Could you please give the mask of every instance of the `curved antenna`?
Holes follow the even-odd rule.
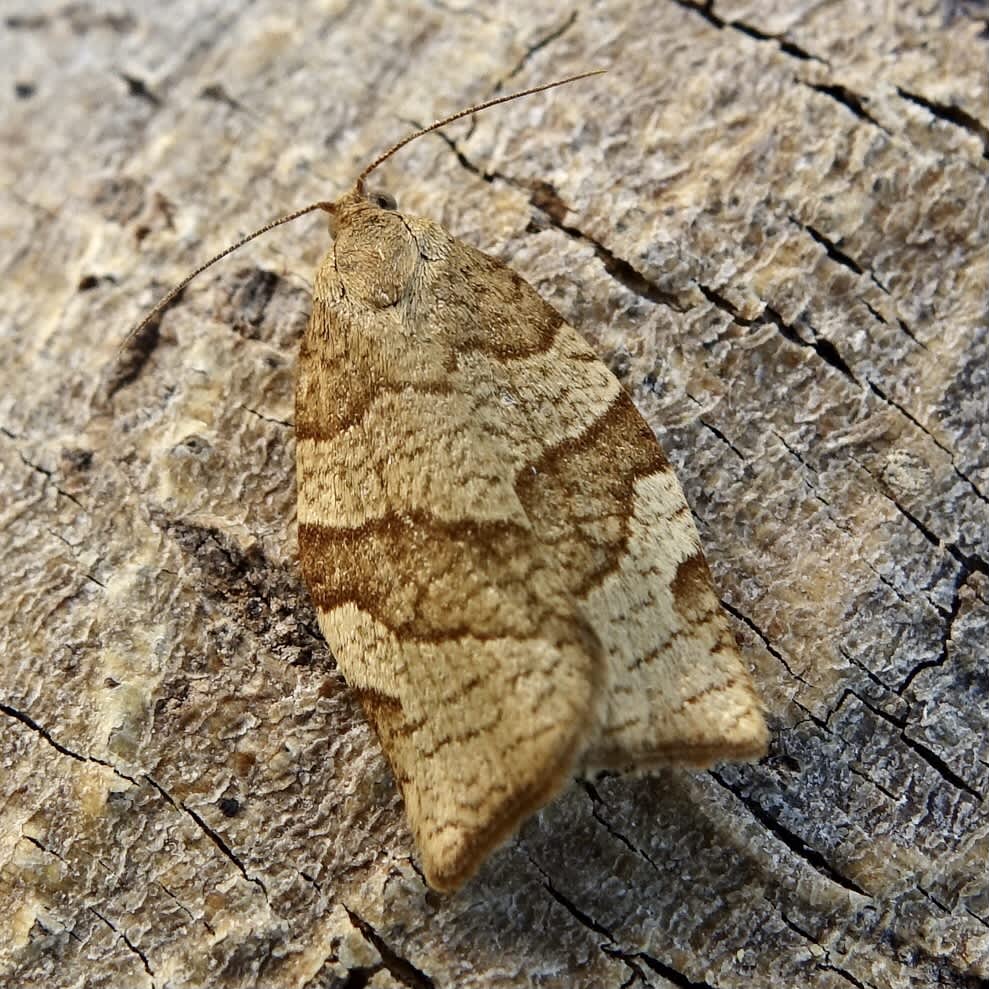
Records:
[[[169,291],[127,335],[121,343],[119,349],[123,349],[167,308],[196,277],[217,262],[268,231],[318,209],[332,212],[334,207],[331,202],[321,201],[304,207],[270,222],[223,250],[197,268]],[[363,190],[364,181],[370,173],[399,150],[417,138],[443,127],[452,122],[491,107],[606,72],[606,68],[589,71],[506,95],[497,97],[452,114],[410,134],[373,160],[359,175],[356,184],[358,191]]]
[[[119,349],[125,348],[130,341],[139,334],[175,300],[193,279],[217,262],[263,234],[278,226],[296,219],[319,208],[330,212],[333,204],[322,201],[314,203],[271,221],[222,251],[200,266],[169,291],[136,326],[131,329],[121,343]]]
[[[359,175],[356,184],[357,189],[361,191],[368,175],[399,150],[414,140],[426,134],[441,128],[457,120],[496,105],[537,93],[606,72],[605,68],[585,72],[511,94],[497,97],[460,111],[438,120],[410,134],[374,159]]]

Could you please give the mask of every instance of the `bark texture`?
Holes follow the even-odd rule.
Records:
[[[0,368],[0,982],[14,986],[297,987],[974,987],[989,977],[989,416],[988,95],[985,3],[605,1],[583,5],[320,3],[4,3],[0,32],[2,357]],[[123,335],[163,291],[213,252],[284,211],[344,192],[368,158],[417,123],[497,92],[607,64],[609,75],[487,113],[409,146],[379,177],[402,205],[513,265],[590,340],[620,377],[676,462],[727,609],[770,715],[772,751],[760,765],[581,782],[537,817],[455,897],[439,897],[423,887],[388,766],[318,634],[296,561],[292,412],[295,355],[326,233],[319,218],[278,230],[206,274],[121,353]]]

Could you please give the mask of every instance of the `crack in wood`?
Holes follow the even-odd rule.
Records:
[[[384,966],[394,979],[410,989],[435,989],[435,983],[429,976],[410,961],[396,952],[375,929],[372,925],[344,903],[344,908],[353,926],[361,935],[378,953]]]
[[[961,589],[966,585],[971,572],[961,566],[956,576],[952,600],[950,607],[945,613],[942,609],[945,620],[944,630],[942,635],[941,648],[938,657],[918,663],[907,675],[902,682],[896,689],[896,693],[901,696],[906,692],[918,675],[926,670],[943,667],[948,661],[949,655],[949,645],[952,640],[953,627],[960,611],[962,599]]]
[[[918,94],[897,86],[896,91],[900,97],[925,109],[938,119],[958,127],[977,138],[983,144],[982,158],[989,158],[989,129],[976,118],[958,106],[929,99]]]
[[[591,804],[592,815],[608,832],[613,838],[622,844],[637,857],[645,860],[652,868],[656,874],[662,878],[663,874],[653,859],[645,851],[634,844],[609,821],[601,812],[601,808],[607,806],[590,780],[582,779],[577,781],[588,796]]]
[[[725,599],[720,599],[721,606],[730,614],[749,628],[762,642],[767,651],[780,663],[791,677],[805,686],[810,686],[807,680],[793,670],[781,652],[773,646],[769,638],[752,619]]]
[[[947,762],[926,745],[907,735],[908,716],[899,717],[871,703],[864,697],[851,688],[845,688],[837,703],[829,712],[828,720],[839,712],[848,698],[853,697],[869,711],[898,730],[898,736],[905,746],[912,751],[938,775],[947,783],[973,797],[981,804],[984,796],[948,766]]]
[[[710,770],[708,774],[724,788],[735,796],[765,828],[775,836],[794,854],[825,879],[847,890],[863,897],[871,899],[870,894],[828,862],[824,854],[808,845],[805,840],[787,828],[776,818],[763,809],[756,800],[741,793],[723,778],[717,770]]]
[[[790,214],[788,218],[796,226],[804,231],[825,250],[827,257],[859,276],[865,275],[886,295],[890,294],[888,287],[878,278],[870,267],[865,267],[854,258],[839,247],[837,243],[829,238],[813,226]]]
[[[504,87],[507,82],[516,77],[536,54],[568,32],[574,25],[578,18],[578,13],[575,9],[566,20],[529,44],[525,52],[508,74],[499,79],[492,90],[497,93]]]
[[[210,827],[202,817],[184,803],[172,797],[170,793],[152,777],[148,774],[144,774],[144,778],[173,808],[184,813],[190,817],[198,827],[220,851],[237,869],[245,880],[258,887],[261,891],[266,901],[268,901],[268,891],[263,881],[259,878],[250,875],[243,864],[219,833]]]
[[[487,172],[472,162],[462,151],[457,143],[442,132],[438,132],[438,137],[444,141],[454,154],[461,166],[488,183],[501,181],[523,192],[534,206],[544,215],[551,226],[570,237],[591,247],[609,276],[634,294],[649,301],[683,313],[687,311],[687,307],[680,302],[676,294],[662,289],[636,269],[631,263],[617,255],[608,247],[577,227],[563,223],[558,214],[539,194],[538,183],[520,180],[501,172]],[[416,121],[409,121],[417,126]]]
[[[798,80],[802,85],[830,98],[843,106],[859,119],[869,123],[886,133],[891,133],[884,127],[864,108],[867,98],[843,85],[834,83],[830,84],[810,83],[803,80]]]
[[[55,739],[48,730],[35,721],[28,715],[5,703],[0,702],[0,712],[19,721],[27,727],[38,734],[51,746],[60,753],[80,762],[90,762],[107,768],[117,776],[135,786],[139,786],[137,780],[118,769],[110,762],[91,755],[82,755],[66,747]]]
[[[800,61],[813,61],[826,65],[830,64],[825,60],[813,54],[781,35],[773,34],[763,31],[750,23],[736,19],[728,20],[719,16],[714,10],[713,0],[702,2],[698,0],[672,0],[672,2],[684,9],[695,12],[719,30],[735,30],[757,41],[775,43],[781,52]]]
[[[144,968],[151,980],[152,987],[156,987],[155,974],[150,965],[146,954],[132,942],[126,934],[109,920],[105,915],[98,911],[95,907],[89,906],[87,909],[106,925],[113,933],[122,940],[131,953],[135,954],[141,961]]]

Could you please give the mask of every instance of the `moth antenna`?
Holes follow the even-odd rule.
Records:
[[[271,221],[220,252],[197,268],[175,286],[161,299],[154,306],[140,322],[130,330],[120,345],[121,350],[169,306],[188,285],[196,277],[214,264],[258,237],[278,226],[294,220],[318,209],[331,211],[332,203],[322,201],[314,203]]]
[[[214,264],[258,237],[274,228],[318,209],[332,212],[332,203],[321,201],[309,205],[270,222],[223,250],[197,268],[169,291],[126,336],[119,346],[121,350],[147,326],[164,311],[195,278]],[[585,72],[489,100],[454,113],[408,135],[376,158],[359,175],[356,184],[362,190],[366,177],[385,161],[410,142],[426,134],[441,128],[457,120],[497,105],[604,73],[607,69],[598,69]]]
[[[359,175],[356,185],[359,190],[363,188],[365,180],[369,174],[399,150],[414,140],[426,134],[441,128],[457,120],[496,105],[604,73],[607,69],[598,69],[585,72],[507,95],[494,98],[437,120],[431,124],[408,135],[372,161]]]

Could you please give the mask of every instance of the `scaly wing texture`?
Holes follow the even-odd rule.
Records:
[[[678,480],[645,422],[624,393],[619,393],[603,415],[590,424],[579,442],[550,448],[518,481],[519,496],[536,531],[555,548],[559,562],[604,648],[607,659],[609,691],[600,732],[584,756],[585,768],[642,768],[667,761],[702,767],[718,760],[756,758],[765,752],[766,730],[760,706],[715,593],[693,520]]]
[[[574,603],[550,551],[535,535],[516,494],[505,454],[511,438],[488,430],[501,398],[458,372],[446,347],[429,343],[427,326],[408,350],[400,344],[417,333],[414,315],[367,310],[338,295],[335,277],[325,265],[317,282],[312,323],[301,359],[296,423],[301,563],[329,645],[375,727],[401,787],[428,880],[437,889],[455,888],[531,812],[551,798],[570,778],[604,696],[603,659],[597,639]]]
[[[694,521],[677,478],[653,434],[619,384],[582,337],[508,267],[460,243],[457,259],[436,282],[436,301],[477,332],[478,320],[468,318],[495,299],[521,290],[526,301],[516,307],[535,325],[555,326],[539,347],[525,351],[498,343],[497,327],[488,326],[484,345],[463,346],[458,353],[458,368],[481,390],[493,390],[504,399],[491,426],[511,438],[510,459],[516,493],[537,536],[552,551],[559,572],[603,646],[606,655],[608,694],[598,734],[590,733],[584,768],[639,768],[673,762],[702,767],[718,760],[756,758],[765,752],[767,733],[760,705],[711,582]],[[464,256],[471,258],[468,270],[484,277],[463,278]],[[422,221],[424,240],[437,236],[433,226]]]
[[[330,253],[317,275],[313,316],[302,352],[296,417],[301,561],[327,640],[378,733],[399,782],[428,880],[438,889],[454,888],[529,814],[563,787],[577,766],[641,765],[670,760],[694,763],[759,754],[766,735],[758,705],[715,598],[682,491],[653,436],[614,378],[577,333],[510,268],[456,241],[428,221],[401,218],[416,248],[412,265],[390,226],[387,238],[363,239],[350,255]],[[413,274],[404,293],[382,281],[370,303],[344,288],[349,262],[356,271],[387,255]]]

